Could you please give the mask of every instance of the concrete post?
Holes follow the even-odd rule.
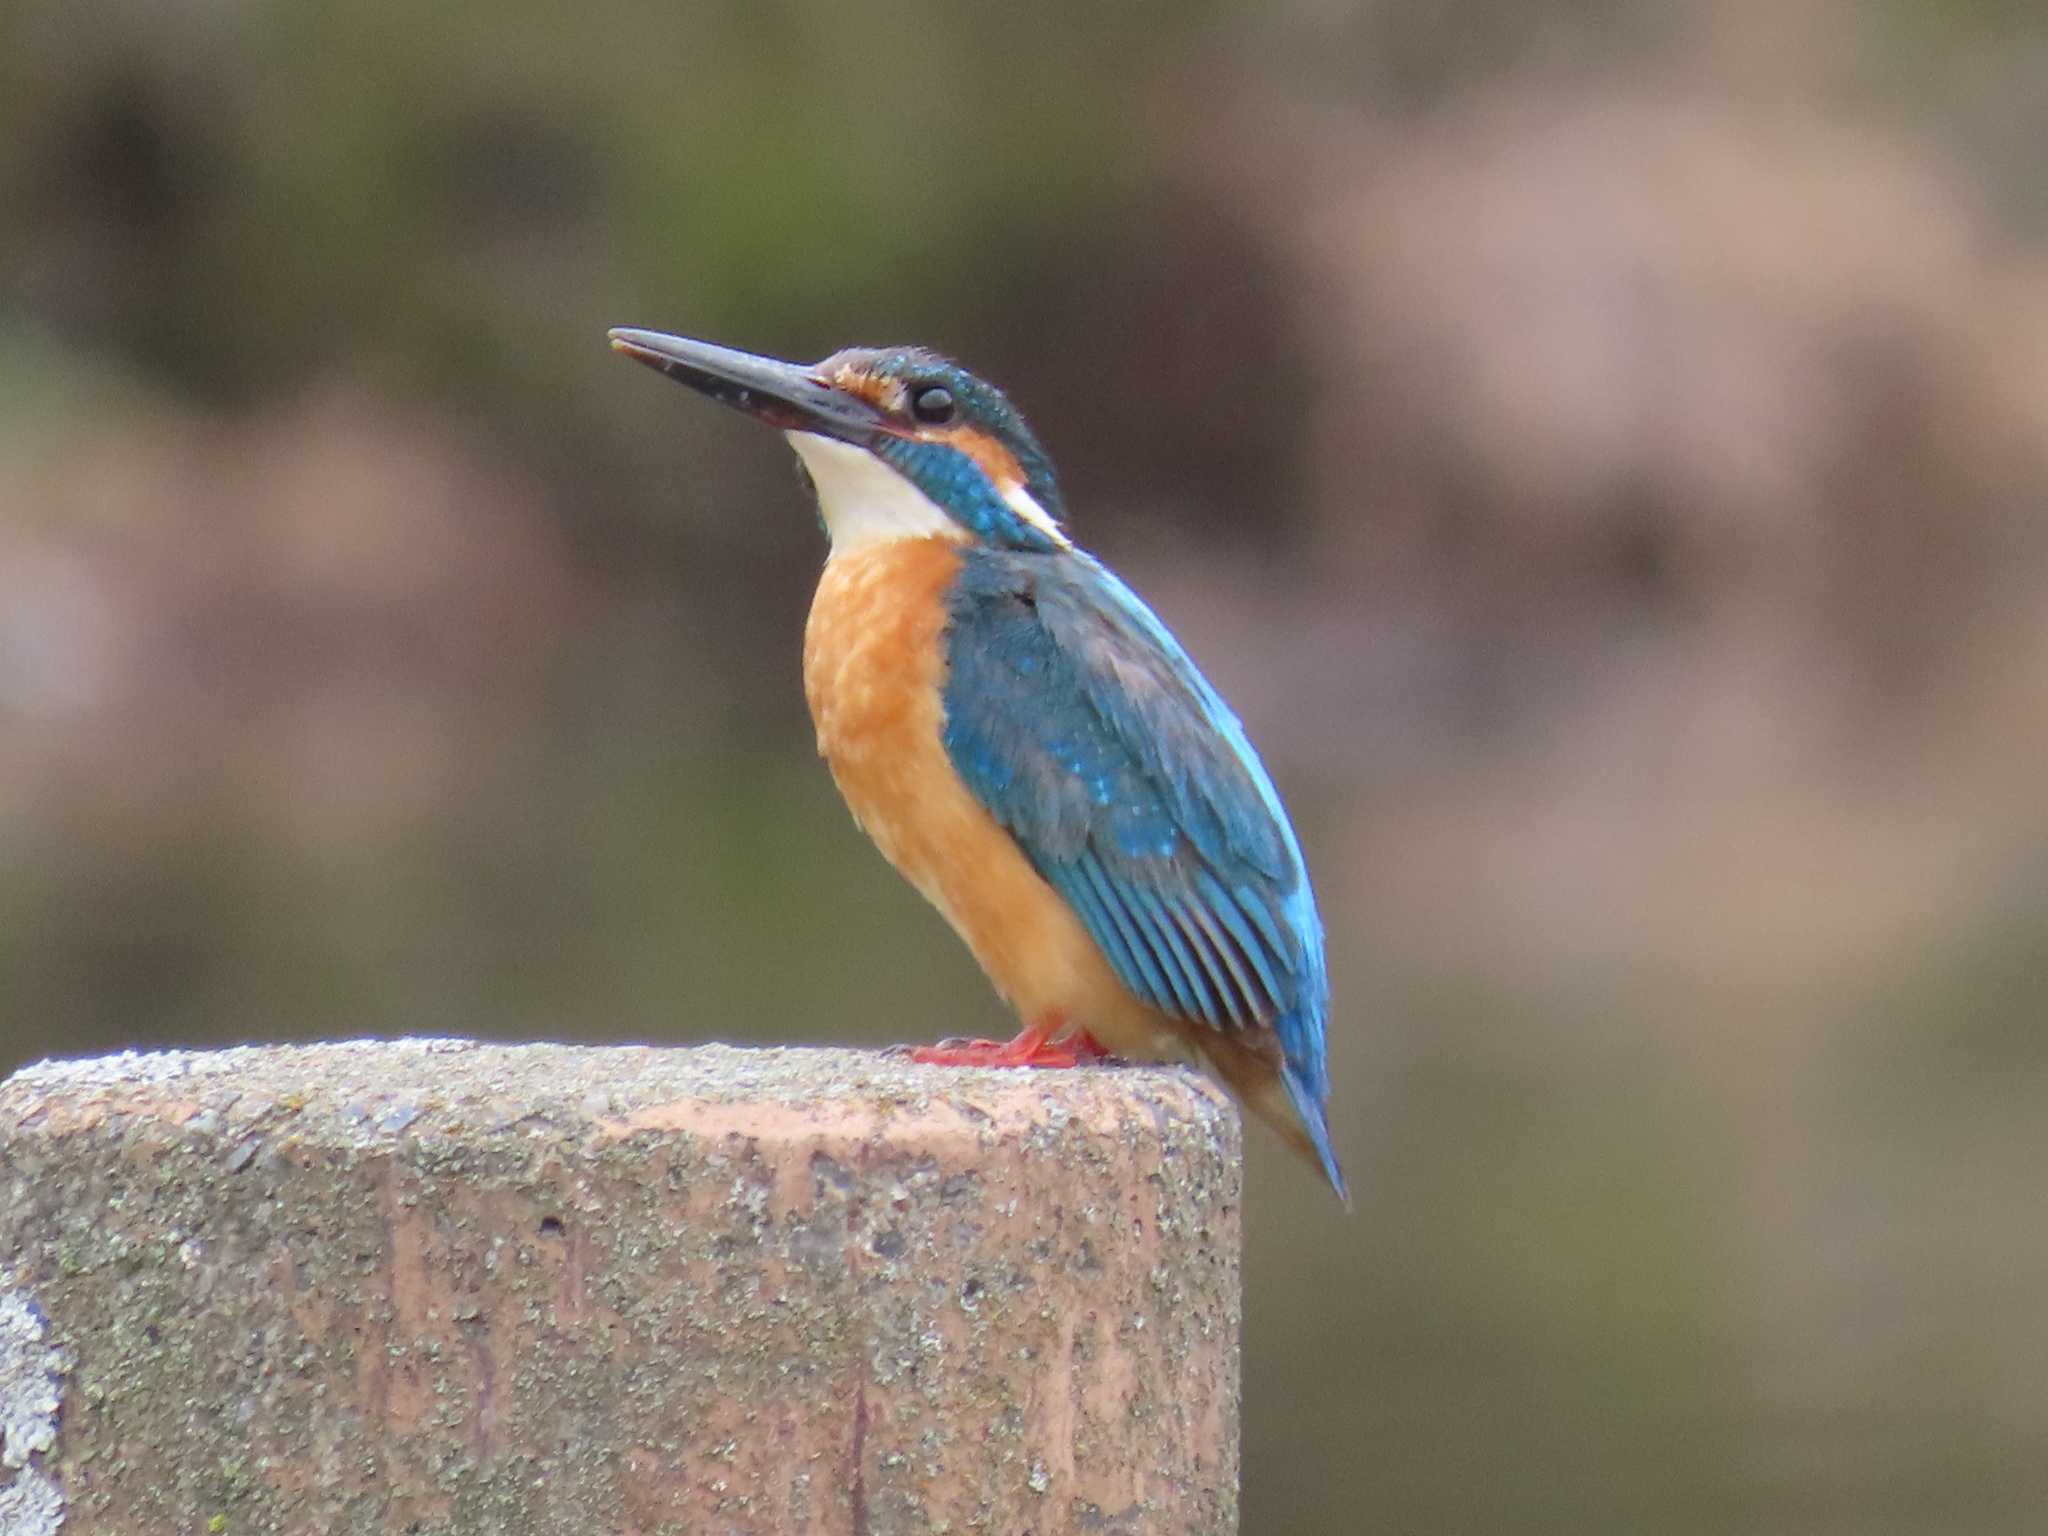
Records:
[[[1237,1530],[1240,1168],[1236,1113],[1196,1075],[1168,1070],[960,1071],[845,1051],[524,1047],[410,1041],[103,1058],[30,1067],[0,1085],[0,1536],[106,1533],[571,1533],[581,1535],[1223,1533]]]

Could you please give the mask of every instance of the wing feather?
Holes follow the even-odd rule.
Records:
[[[1226,891],[1207,867],[1197,871],[1197,885],[1203,900],[1202,909],[1229,928],[1230,952],[1252,966],[1253,975],[1240,978],[1246,999],[1261,998],[1265,1009],[1278,1009],[1283,995],[1264,933],[1247,911],[1248,898],[1254,908],[1264,907],[1252,893],[1242,891],[1235,897]]]
[[[1297,846],[1274,791],[1237,721],[1157,619],[1122,583],[1084,554],[1047,555],[980,549],[968,553],[950,598],[945,747],[966,782],[1079,916],[1124,984],[1162,1011],[1220,1029],[1254,1029],[1312,1016],[1318,1033],[1323,1004],[1321,938]]]

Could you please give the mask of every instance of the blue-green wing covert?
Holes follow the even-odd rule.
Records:
[[[1169,1014],[1222,1030],[1276,1030],[1292,1088],[1319,1107],[1326,1094],[1323,1029],[1327,990],[1320,923],[1296,841],[1272,785],[1236,718],[1149,609],[1112,574],[1084,554],[1040,555],[982,548],[967,550],[949,601],[945,747],[969,788],[1013,835],[1035,868],[1071,904],[1122,980],[1141,999]]]

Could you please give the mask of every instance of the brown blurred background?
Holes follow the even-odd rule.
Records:
[[[1245,714],[1301,824],[1332,935],[1338,1137],[1360,1198],[1350,1217],[1256,1131],[1248,1193],[1247,1532],[1986,1532],[2048,1529],[2048,253],[2048,28],[2027,0],[980,5],[211,3],[17,1],[0,43],[0,1063],[121,1046],[394,1033],[878,1043],[1004,1028],[970,960],[853,829],[813,753],[797,677],[798,634],[823,547],[781,444],[607,354],[606,325],[646,324],[806,358],[857,340],[938,344],[1009,386],[1061,463],[1075,530],[1147,594]]]

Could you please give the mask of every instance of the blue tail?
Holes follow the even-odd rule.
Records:
[[[1282,1068],[1282,1080],[1299,1122],[1327,1179],[1339,1197],[1348,1206],[1350,1202],[1348,1187],[1331,1141],[1323,1097],[1317,1093],[1297,1067],[1291,1062]]]

